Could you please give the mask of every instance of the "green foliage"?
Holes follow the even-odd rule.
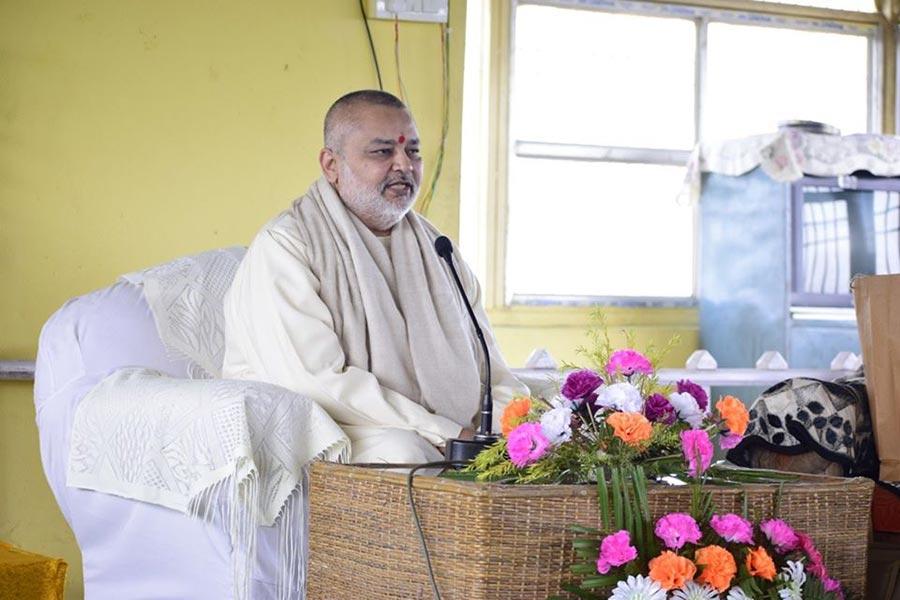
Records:
[[[693,480],[691,484],[691,504],[690,515],[699,523],[708,523],[713,513],[714,509],[712,494],[705,490],[700,480]]]
[[[628,466],[624,468],[598,469],[596,473],[597,483],[598,506],[600,514],[601,530],[583,526],[572,526],[573,531],[584,535],[573,540],[573,547],[579,560],[570,568],[574,574],[586,576],[573,588],[583,593],[590,593],[596,589],[608,590],[619,580],[619,576],[597,574],[596,561],[599,554],[600,541],[604,535],[624,529],[628,531],[632,541],[639,553],[638,564],[628,567],[634,571],[644,568],[649,560],[659,553],[659,546],[653,531],[654,524],[650,514],[646,474],[641,467]],[[607,597],[603,595],[578,597]]]
[[[584,358],[591,368],[602,373],[615,349],[610,339],[608,321],[603,309],[599,308],[591,312],[591,327],[587,330],[587,335],[591,342],[590,346],[580,346],[576,348],[576,353]],[[673,334],[662,347],[651,341],[640,351],[655,365],[661,364],[662,360],[676,347],[680,344],[681,340],[679,334]],[[625,338],[625,347],[634,349],[638,346],[635,333],[630,330],[621,330]],[[581,368],[571,363],[564,363],[563,368],[567,370]]]
[[[506,438],[500,438],[496,443],[479,453],[471,463],[461,471],[465,473],[475,473],[477,481],[503,481],[515,479],[518,469],[508,458],[506,451]]]

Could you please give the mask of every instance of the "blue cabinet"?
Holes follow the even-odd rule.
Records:
[[[804,252],[802,227],[793,228],[792,223],[802,218],[802,191],[812,194],[811,180],[795,184],[778,183],[758,168],[742,176],[735,177],[712,173],[704,174],[701,200],[699,204],[698,289],[701,346],[711,352],[721,367],[751,367],[765,350],[778,350],[794,368],[828,368],[831,360],[839,351],[860,352],[855,321],[849,308],[844,308],[845,317],[841,320],[840,309],[818,319],[814,311],[792,311],[792,301],[809,300],[812,295],[794,280],[794,272],[813,263],[798,254]],[[871,197],[873,191],[855,192]],[[814,191],[821,195],[823,187]]]

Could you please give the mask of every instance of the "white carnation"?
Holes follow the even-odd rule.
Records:
[[[641,412],[643,407],[643,400],[641,395],[635,386],[626,382],[600,387],[597,392],[598,396],[595,405],[610,408],[614,408],[619,411],[626,412]]]
[[[696,429],[700,427],[705,416],[705,412],[700,408],[696,400],[693,396],[686,392],[676,393],[669,394],[669,401],[675,409],[680,419],[690,424],[692,428]]]
[[[567,407],[561,406],[551,409],[543,414],[540,421],[542,434],[553,445],[557,445],[570,440],[572,435],[571,426],[572,410]]]

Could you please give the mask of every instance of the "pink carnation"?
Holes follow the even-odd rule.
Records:
[[[842,600],[844,599],[844,595],[839,581],[835,579],[829,578],[823,579],[823,583],[825,591],[834,593]]]
[[[749,544],[753,543],[753,533],[752,524],[747,520],[735,514],[726,514],[722,515],[713,515],[710,520],[710,524],[714,531],[727,542],[735,542],[745,544]]]
[[[780,519],[773,519],[760,522],[760,529],[779,553],[783,554],[798,549],[800,545],[800,539],[794,530],[787,523]]]
[[[524,423],[511,430],[507,438],[507,451],[511,460],[517,467],[521,468],[540,459],[546,452],[550,443],[542,433],[541,423]]]
[[[691,476],[697,477],[709,468],[711,463],[714,450],[713,446],[706,431],[701,429],[684,430],[681,434],[682,448],[684,456],[688,463],[689,467],[688,471]]]
[[[655,533],[665,544],[669,549],[678,550],[687,543],[696,543],[700,541],[702,533],[696,521],[689,514],[683,513],[671,513],[664,516],[657,521],[655,528]]]
[[[807,571],[814,575],[820,579],[824,580],[828,578],[828,574],[824,564],[823,558],[821,554],[815,546],[813,540],[807,535],[800,532],[796,532],[796,536],[798,540],[798,546],[808,558]]]
[[[607,574],[611,568],[621,566],[633,560],[637,557],[637,549],[630,543],[630,533],[626,530],[621,530],[613,534],[607,536],[601,541],[600,553],[597,563],[597,569],[600,574]]]
[[[731,433],[720,435],[719,441],[720,447],[724,450],[729,450],[734,448],[743,440],[743,436]]]
[[[652,365],[648,359],[637,351],[630,349],[623,349],[615,352],[611,355],[607,364],[606,369],[608,373],[613,374],[618,373],[626,376],[630,376],[634,373],[652,374],[653,369]]]

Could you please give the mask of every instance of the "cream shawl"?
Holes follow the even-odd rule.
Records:
[[[392,229],[389,249],[347,208],[329,183],[322,177],[293,206],[292,211],[309,249],[310,267],[320,283],[320,296],[329,310],[348,364],[373,373],[380,383],[438,414],[458,422],[469,423],[479,411],[480,401],[482,359],[475,334],[446,264],[436,254],[432,243],[440,233],[423,218],[411,211]]]

